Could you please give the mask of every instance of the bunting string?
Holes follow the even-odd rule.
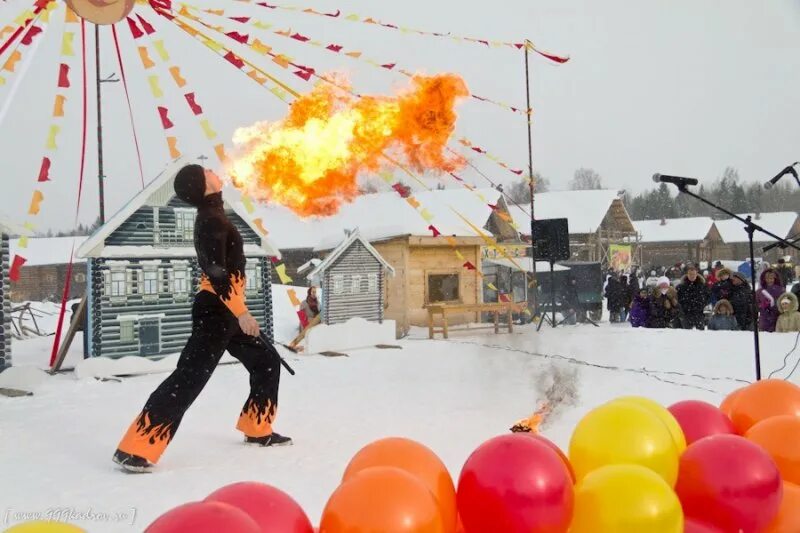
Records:
[[[46,24],[49,20],[49,14],[56,6],[56,2],[50,1],[42,9],[33,11],[27,10],[22,13],[15,20],[25,19],[18,28],[19,32],[11,26],[5,26],[0,32],[0,36],[12,32],[12,36],[5,44],[3,50],[12,50],[0,67],[0,86],[5,85],[10,77],[22,69],[17,66],[23,59],[23,51],[27,48],[37,49],[31,46],[38,35],[43,33],[46,26],[42,27],[36,24],[40,21]],[[15,40],[22,34],[21,40]],[[37,45],[41,38],[36,41]]]
[[[0,46],[0,56],[13,45],[20,36],[34,21],[37,17],[47,6],[52,0],[36,0],[31,8],[27,8],[20,13],[13,21],[16,27],[9,25],[4,26],[0,32],[1,38],[10,33],[10,35]]]
[[[140,147],[131,103],[129,90],[126,75],[119,44],[118,35],[116,29],[116,23],[111,28],[117,58],[129,113],[129,119],[131,126],[140,174],[141,189],[145,189],[145,182]]]

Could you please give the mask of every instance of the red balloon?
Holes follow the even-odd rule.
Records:
[[[668,409],[678,422],[685,436],[687,445],[708,436],[719,434],[736,434],[731,420],[720,409],[710,403],[694,400],[689,400],[673,404]]]
[[[172,509],[163,514],[146,528],[145,533],[218,533],[222,531],[235,531],[239,533],[260,533],[262,528],[245,512],[231,505],[220,502],[191,502]]]
[[[752,532],[759,531],[769,523],[777,513],[782,499],[782,483],[777,466],[765,450],[744,438],[736,435],[714,435],[695,442],[687,448],[680,458],[679,473],[675,490],[679,497],[686,516],[717,527],[725,531],[737,531]]]
[[[458,510],[466,533],[562,533],[567,531],[572,517],[574,498],[572,482],[569,471],[560,457],[549,445],[525,435],[511,434],[493,438],[479,446],[466,461],[459,479],[457,491]]]
[[[566,454],[554,443],[548,439],[532,432],[521,432],[518,434],[529,436],[545,444],[556,452],[559,456],[568,470],[573,484],[576,482],[576,479],[573,468]]]
[[[272,486],[257,482],[239,482],[222,487],[208,496],[205,501],[215,501],[229,504],[247,513],[259,526],[262,533],[313,533],[312,525],[302,508],[286,493]]]
[[[715,527],[692,519],[687,518],[684,523],[684,533],[726,533],[720,529]]]

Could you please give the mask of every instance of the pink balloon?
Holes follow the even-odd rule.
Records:
[[[667,408],[678,422],[685,436],[687,445],[708,436],[719,434],[735,434],[735,430],[730,418],[717,407],[709,403],[695,400],[680,401]]]
[[[756,532],[762,530],[777,514],[782,498],[783,489],[780,474],[775,463],[765,450],[741,436],[733,435],[713,435],[699,440],[688,446],[680,458],[679,473],[675,490],[681,502],[686,517],[712,525],[726,531]]]
[[[243,511],[233,506],[220,502],[191,502],[172,509],[163,514],[146,528],[145,533],[218,533],[222,531],[235,531],[239,533],[261,533],[261,529],[255,521]]]
[[[572,481],[569,470],[561,458],[548,444],[521,434],[508,434],[490,439],[475,450],[466,461],[458,481],[457,500],[460,517],[466,533],[562,533],[567,531],[571,520],[574,500]]]
[[[262,533],[313,533],[312,524],[299,504],[283,491],[266,484],[251,481],[235,483],[222,487],[211,494],[204,500],[208,502],[214,501],[221,502],[234,506],[248,514],[259,526]]]

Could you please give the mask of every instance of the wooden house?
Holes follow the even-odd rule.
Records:
[[[716,259],[745,260],[750,256],[749,249],[748,236],[741,221],[734,219],[716,220],[715,224],[726,246]],[[750,215],[753,221],[767,230],[787,240],[800,234],[800,218],[796,212],[751,213],[739,214],[743,219]],[[776,247],[766,253],[762,252],[762,248],[772,243],[773,239],[763,233],[756,231],[754,237],[755,257],[760,257],[771,263],[776,263],[779,257],[790,256],[795,265],[800,259],[800,252],[792,248],[781,249]]]
[[[10,256],[9,235],[7,230],[0,224],[0,372],[11,365],[11,314],[10,281],[9,277],[11,260]]]
[[[696,263],[707,262],[720,258],[725,246],[713,219],[709,217],[690,217],[686,218],[647,220],[634,221],[633,223],[639,235],[639,247],[642,266],[667,266],[688,261]]]
[[[394,276],[394,270],[373,246],[362,237],[356,228],[310,272],[307,278],[322,290],[322,323],[330,325],[344,322],[354,317],[360,317],[370,321],[384,322],[384,298],[386,283],[386,273]]]
[[[175,173],[188,162],[182,158],[172,162],[165,170],[85,241],[78,251],[78,255],[87,259],[88,297],[88,349],[90,356],[105,356],[115,358],[131,355],[136,356],[157,357],[180,351],[191,332],[191,307],[200,275],[194,248],[193,233],[196,209],[177,199],[173,187]],[[272,341],[271,257],[279,255],[258,233],[246,213],[225,201],[226,213],[242,235],[247,263],[246,301],[249,309]]]
[[[12,282],[10,296],[14,302],[31,301],[53,301],[60,302],[63,296],[71,250],[80,247],[85,240],[85,236],[74,237],[29,237],[24,248],[20,247],[20,239],[10,239],[11,256],[18,254],[25,257],[26,261],[19,271],[19,278]],[[69,299],[80,298],[86,293],[87,280],[85,260],[74,257],[71,275]]]

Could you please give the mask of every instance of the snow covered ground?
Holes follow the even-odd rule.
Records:
[[[565,449],[574,425],[590,408],[619,395],[646,395],[665,404],[690,398],[719,402],[727,393],[753,379],[752,338],[748,332],[711,332],[633,329],[628,326],[603,323],[598,329],[590,325],[544,328],[537,334],[533,326],[518,327],[513,334],[454,332],[449,340],[427,340],[427,330],[414,329],[409,337],[397,342],[403,349],[367,349],[350,352],[350,357],[290,356],[298,375],[283,374],[277,430],[295,438],[293,448],[263,449],[243,446],[234,425],[247,391],[247,374],[239,364],[221,366],[185,417],[176,437],[153,474],[135,476],[119,472],[109,459],[120,437],[164,374],[126,378],[119,382],[102,382],[66,374],[41,379],[32,397],[0,399],[0,519],[12,521],[16,513],[43,511],[54,508],[125,514],[125,523],[75,522],[93,531],[140,531],[161,513],[181,503],[202,498],[220,486],[240,480],[258,480],[278,486],[296,498],[316,524],[329,494],[335,489],[350,457],[363,445],[383,436],[406,436],[427,444],[442,457],[455,478],[469,453],[484,440],[507,431],[512,424],[532,412],[541,398],[537,378],[555,366],[577,369],[579,397],[576,404],[555,411],[542,432]],[[779,367],[795,341],[795,334],[764,334],[762,340],[764,375]],[[15,344],[16,364],[46,361],[50,346],[42,338]],[[295,327],[289,312],[277,312],[279,339]],[[136,509],[132,527],[128,518],[132,509]],[[790,357],[790,370],[800,352]],[[799,370],[792,380],[800,383]]]

